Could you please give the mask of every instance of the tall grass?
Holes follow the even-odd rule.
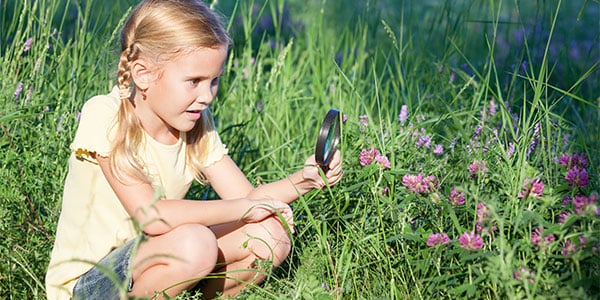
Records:
[[[599,31],[596,18],[600,9],[597,1],[553,1],[520,3],[509,1],[366,1],[350,5],[345,1],[250,1],[212,3],[227,16],[234,40],[218,96],[213,108],[218,128],[233,157],[254,183],[269,182],[298,169],[314,148],[319,122],[330,107],[338,107],[347,117],[343,127],[344,180],[331,189],[309,193],[294,203],[296,221],[293,254],[263,285],[249,289],[239,299],[293,299],[566,298],[594,298],[600,293],[598,214],[599,117],[598,96]],[[115,81],[118,27],[134,0],[111,5],[95,1],[39,0],[23,3],[1,1],[0,30],[2,79],[0,126],[0,177],[6,183],[0,187],[0,229],[6,234],[0,243],[0,298],[44,298],[43,279],[58,217],[69,144],[77,124],[77,114],[87,97],[108,91]],[[586,154],[587,164],[578,167],[588,175],[588,184],[579,186],[564,178]],[[464,250],[458,238],[471,231],[483,240],[481,249]],[[196,184],[188,195],[194,198],[211,198],[215,193]],[[428,247],[427,240],[434,233],[447,234],[450,242]],[[542,242],[534,238],[543,227]],[[399,119],[404,105],[408,116]],[[465,196],[460,205],[456,195]],[[198,298],[188,294],[179,298]]]

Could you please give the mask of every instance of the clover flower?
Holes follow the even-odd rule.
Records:
[[[359,157],[360,163],[362,166],[366,166],[371,164],[374,160],[376,156],[379,156],[379,151],[375,148],[371,148],[370,150],[364,149],[362,149],[362,150]]]
[[[435,155],[439,155],[443,154],[444,149],[442,145],[438,144],[437,143],[434,147],[433,152]]]
[[[560,213],[558,217],[559,217],[558,223],[560,224],[564,224],[568,218],[571,214],[570,212],[564,212]]]
[[[559,160],[559,164],[560,164],[567,168],[576,167],[583,169],[587,168],[588,164],[588,158],[586,153],[575,153],[571,155],[565,154],[561,155],[561,157]]]
[[[412,192],[418,194],[430,192],[438,188],[434,175],[426,176],[422,173],[416,175],[410,174],[405,174],[402,179],[402,184],[408,188],[408,192]]]
[[[574,211],[578,214],[582,214],[588,211],[595,215],[600,215],[600,211],[596,203],[598,199],[598,195],[594,193],[588,197],[582,195],[578,195],[574,197],[572,201],[574,206]]]
[[[578,250],[578,249],[577,245],[568,240],[565,240],[563,248],[561,252],[563,256],[570,256]]]
[[[378,154],[379,155],[376,155],[374,159],[378,164],[387,169],[391,168],[391,164],[387,156]]]
[[[465,198],[464,193],[460,192],[457,190],[456,189],[452,189],[452,190],[449,197],[450,203],[451,203],[456,206],[461,205],[463,205],[465,202]]]
[[[531,242],[538,248],[544,248],[549,245],[554,241],[555,241],[555,235],[551,234],[545,236],[543,235],[544,229],[543,227],[538,227],[540,228],[535,228],[534,233],[532,233],[531,238]]]
[[[534,283],[535,272],[530,271],[524,267],[522,267],[518,270],[513,271],[513,275],[514,279],[519,280],[521,280],[521,278],[526,279],[531,283]]]
[[[461,235],[458,240],[461,248],[463,248],[469,251],[476,250],[483,248],[483,241],[480,235],[476,234],[472,231],[470,232],[466,232]]]
[[[568,170],[565,176],[565,178],[571,186],[576,187],[583,187],[587,186],[588,182],[588,175],[586,169],[580,168],[576,166],[574,166],[574,167]]]
[[[488,170],[486,165],[484,161],[479,161],[475,160],[468,168],[471,178],[474,179],[478,178],[480,174],[485,174]]]
[[[526,177],[522,192],[519,193],[518,196],[519,199],[524,199],[529,197],[538,198],[542,198],[542,195],[544,191],[544,183],[538,178],[531,179]]]
[[[443,233],[433,233],[429,235],[426,244],[429,247],[431,247],[446,244],[450,242],[450,240],[447,234]]]
[[[362,126],[366,126],[368,123],[368,115],[361,115],[360,117],[359,115],[359,120]]]

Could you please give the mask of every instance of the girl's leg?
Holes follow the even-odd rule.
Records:
[[[186,224],[175,228],[169,232],[159,236],[151,237],[142,242],[134,254],[132,275],[133,279],[133,286],[130,296],[154,297],[156,291],[163,291],[170,296],[174,296],[193,286],[203,277],[214,269],[218,254],[218,250],[216,238],[213,232],[205,226],[194,224]]]
[[[224,295],[236,295],[248,284],[257,284],[264,280],[266,270],[262,269],[260,263],[268,261],[273,268],[279,266],[289,254],[291,249],[291,241],[287,231],[276,215],[257,223],[246,224],[242,223],[230,223],[211,227],[217,237],[219,252],[217,266],[213,272],[218,273],[224,273],[224,278],[208,279],[202,283],[202,290],[204,298],[214,298],[219,291]]]

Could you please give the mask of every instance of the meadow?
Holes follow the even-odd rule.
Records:
[[[311,192],[293,203],[296,223],[291,256],[259,286],[253,286],[235,299],[598,299],[600,292],[600,205],[599,201],[600,123],[600,2],[593,0],[510,1],[506,0],[472,1],[318,0],[250,0],[242,1],[211,1],[212,6],[223,14],[234,41],[212,109],[219,132],[232,157],[255,184],[276,180],[301,167],[305,157],[314,151],[319,123],[331,107],[343,112],[342,143],[344,178],[333,188]],[[119,29],[134,0],[111,2],[86,0],[35,0],[27,1],[0,1],[0,105],[0,232],[0,299],[45,299],[44,277],[59,215],[70,144],[82,104],[93,95],[107,93],[115,83]],[[195,199],[211,199],[216,195],[208,188],[194,184],[188,196]],[[189,292],[178,299],[200,299],[200,295]]]

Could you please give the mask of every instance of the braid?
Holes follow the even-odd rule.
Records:
[[[130,94],[131,75],[130,66],[130,59],[129,61],[130,53],[130,49],[128,46],[121,54],[120,59],[117,77],[118,86],[120,93],[121,100],[125,100],[129,98]]]

